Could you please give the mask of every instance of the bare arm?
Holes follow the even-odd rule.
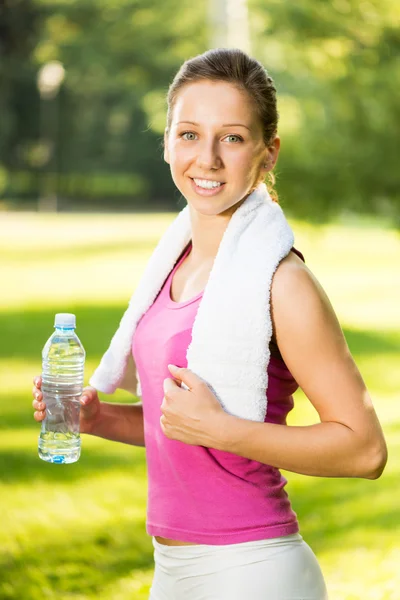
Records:
[[[322,287],[301,260],[291,253],[276,270],[271,292],[272,315],[276,339],[285,363],[300,386],[317,411],[322,422],[308,426],[287,426],[249,421],[228,415],[222,421],[220,431],[221,438],[214,447],[282,469],[308,475],[330,477],[360,477],[374,479],[381,475],[387,460],[387,449],[382,430],[362,377],[351,355],[334,311]]]
[[[101,402],[99,414],[91,427],[85,433],[110,440],[137,446],[145,446],[144,436],[143,413],[142,403],[130,404],[121,404]]]

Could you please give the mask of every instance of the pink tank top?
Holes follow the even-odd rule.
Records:
[[[187,368],[186,352],[191,340],[192,328],[203,292],[187,301],[178,303],[172,300],[170,294],[171,283],[174,273],[192,249],[189,244],[167,279],[153,304],[140,320],[133,337],[132,350],[141,382],[148,481],[147,532],[151,535],[200,544],[222,545],[285,536],[299,531],[298,521],[284,488],[287,481],[276,468],[226,452],[200,446],[193,446],[166,438],[160,427],[161,405],[163,398],[163,380],[171,375],[166,365],[170,363]],[[268,366],[268,409],[265,421],[285,425],[287,415],[293,407],[292,395],[299,386],[276,351]],[[293,249],[303,259],[301,253]]]

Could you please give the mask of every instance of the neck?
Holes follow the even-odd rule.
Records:
[[[216,257],[222,238],[231,218],[234,213],[245,200],[246,196],[244,199],[226,211],[217,215],[206,215],[196,212],[189,204],[192,238],[192,248],[190,254],[190,261],[193,267],[199,267],[208,262],[212,262]]]
[[[221,242],[224,233],[228,225],[230,218],[222,218],[213,216],[209,217],[202,215],[196,215],[191,217],[191,232],[192,248],[190,254],[190,261],[193,267],[199,267],[204,264],[214,260]]]

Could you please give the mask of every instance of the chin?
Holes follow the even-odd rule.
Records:
[[[222,205],[218,203],[219,202],[212,198],[196,199],[192,199],[188,198],[187,202],[190,207],[198,213],[207,216],[213,216],[224,215],[225,213],[234,212],[237,203],[227,204]]]

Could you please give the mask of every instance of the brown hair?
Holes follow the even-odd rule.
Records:
[[[276,89],[273,81],[262,64],[239,49],[218,48],[209,50],[202,54],[185,61],[175,76],[169,88],[167,98],[168,107],[167,114],[167,125],[169,130],[171,125],[173,108],[179,91],[185,85],[201,80],[224,81],[234,84],[241,90],[245,90],[253,101],[263,128],[263,138],[266,146],[270,146],[277,133],[278,115],[276,97]],[[274,189],[275,179],[274,174],[270,171],[267,175],[267,185],[273,200],[278,201],[277,193]],[[261,176],[255,185],[263,181],[265,177]]]

